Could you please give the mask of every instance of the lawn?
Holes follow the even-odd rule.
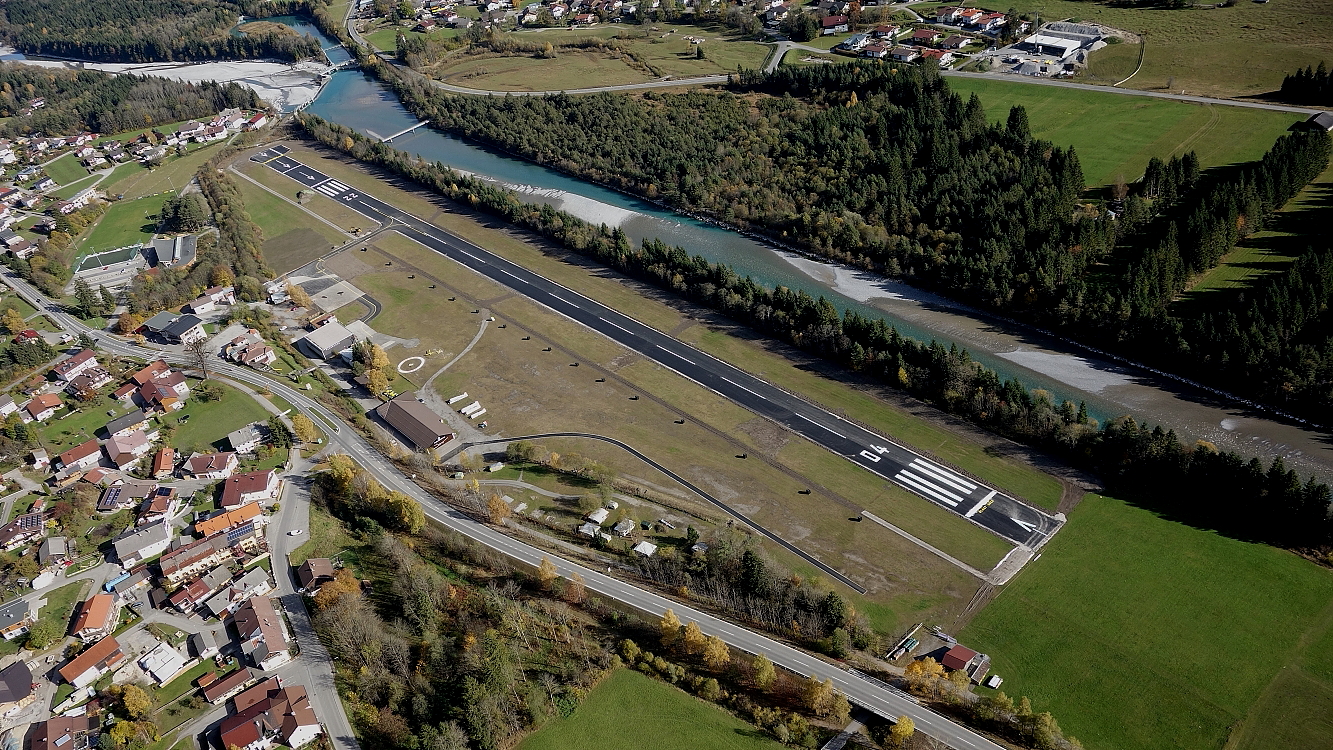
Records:
[[[98,179],[96,175],[88,175],[81,179],[67,184],[49,193],[51,197],[59,199],[68,199],[85,189],[93,186]]]
[[[359,546],[358,541],[347,532],[343,523],[312,503],[310,510],[306,541],[290,553],[288,560],[291,565],[298,566],[304,563],[307,559],[324,557],[332,558],[349,549]]]
[[[66,154],[43,166],[45,173],[62,186],[81,180],[89,176],[89,172],[78,162],[72,154]]]
[[[112,203],[101,219],[80,244],[80,256],[96,252],[141,244],[150,239],[155,232],[158,224],[158,217],[166,200],[171,196],[166,193],[143,198]]]
[[[225,439],[230,432],[253,422],[266,422],[270,414],[250,395],[224,385],[222,399],[206,403],[195,396],[191,397],[184,408],[162,418],[163,424],[178,424],[170,442],[183,452],[214,447],[225,450]],[[178,423],[188,415],[189,420],[182,424]],[[200,383],[194,382],[191,387],[197,388]]]
[[[1006,678],[1004,688],[1011,696],[1028,695],[1039,710],[1051,710],[1063,728],[1093,750],[1144,750],[1221,747],[1237,724],[1256,737],[1246,747],[1333,748],[1333,735],[1324,730],[1333,711],[1333,685],[1327,653],[1333,619],[1333,573],[1276,548],[1237,541],[1166,520],[1116,499],[1089,495],[1035,563],[1025,570],[959,635],[963,643],[992,655],[995,672]],[[1313,714],[1325,718],[1292,725],[1288,721]],[[1312,674],[1296,677],[1301,663],[1309,666]]]
[[[213,156],[228,141],[221,141],[216,143],[200,145],[192,149],[184,156],[170,156],[162,165],[152,169],[128,170],[126,176],[122,178],[117,173],[126,168],[126,164],[119,167],[111,177],[116,180],[117,191],[132,199],[164,192],[178,192],[187,185],[204,162]]]
[[[238,180],[247,211],[251,218],[263,231],[265,239],[263,247],[265,258],[280,273],[295,269],[327,252],[331,246],[342,244],[347,238],[326,224],[311,216],[294,204],[276,196],[260,187],[244,180]]]
[[[83,595],[88,585],[88,581],[76,581],[60,587],[45,594],[45,604],[40,608],[38,619],[56,623],[67,628],[75,605],[83,600]]]
[[[1231,8],[1191,3],[1189,9],[1169,10],[1166,3],[1116,6],[1111,3],[1070,0],[1018,0],[983,5],[1003,12],[1012,7],[1022,14],[1038,13],[1043,20],[1075,18],[1147,35],[1147,47],[1143,69],[1124,86],[1142,89],[1165,89],[1212,96],[1255,96],[1278,89],[1285,74],[1333,58],[1328,39],[1333,39],[1333,16],[1323,0],[1284,0],[1270,3],[1236,2]],[[1124,68],[1125,45],[1112,45],[1093,55],[1094,68],[1100,55],[1117,57],[1117,68]],[[934,4],[913,7],[923,14]]]
[[[95,401],[79,404],[77,410],[67,412],[38,427],[38,433],[42,443],[53,456],[98,435],[108,421],[131,411],[118,402],[100,395]],[[67,401],[67,405],[77,402]]]
[[[118,165],[113,172],[100,183],[99,187],[111,193],[113,188],[119,186],[131,177],[140,176],[149,170],[145,165],[137,161],[130,161]]]
[[[1225,106],[1205,105],[997,80],[951,78],[948,85],[965,97],[975,92],[981,98],[990,121],[1004,121],[1011,106],[1020,105],[1026,108],[1034,135],[1059,145],[1075,147],[1088,185],[1108,185],[1120,177],[1130,182],[1138,178],[1151,157],[1166,158],[1194,150],[1204,167],[1259,159],[1293,122],[1304,118],[1295,114]]]
[[[783,746],[768,738],[762,730],[676,688],[628,669],[621,669],[613,673],[597,686],[571,717],[555,719],[519,744],[519,750],[621,750],[625,748],[650,746],[657,750],[777,750]]]

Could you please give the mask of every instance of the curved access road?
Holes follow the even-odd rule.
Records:
[[[561,437],[592,439],[612,444],[624,450],[698,495],[749,527],[861,594],[865,594],[867,590],[856,582],[772,532],[752,521],[736,510],[677,473],[653,460],[630,445],[610,437],[591,433],[573,432],[553,432],[525,436],[500,438],[466,443],[461,448],[483,445]]]
[[[912,718],[916,729],[956,750],[1004,750],[999,744],[923,706],[895,689],[852,673],[839,666],[788,645],[624,581],[577,564],[521,542],[444,504],[415,484],[359,434],[342,423],[339,417],[304,393],[257,372],[218,361],[213,370],[265,389],[289,401],[296,408],[325,422],[330,447],[346,453],[388,489],[403,492],[419,502],[426,516],[446,527],[535,569],[544,559],[553,562],[561,576],[580,575],[589,590],[656,617],[672,608],[683,623],[695,622],[705,633],[718,636],[732,647],[753,654],[765,653],[774,663],[800,675],[826,678],[853,703],[889,720],[904,716]],[[0,276],[35,308],[47,311],[59,326],[74,334],[85,333],[95,338],[100,348],[114,354],[142,358],[163,358],[175,364],[191,365],[191,359],[184,353],[138,346],[83,324],[10,271],[1,272]],[[329,707],[319,709],[339,750],[355,750],[358,746],[341,703],[335,695],[325,695]]]

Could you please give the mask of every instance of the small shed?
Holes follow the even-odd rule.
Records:
[[[615,533],[622,537],[627,537],[635,530],[637,523],[631,519],[625,519],[614,525],[613,530]]]
[[[651,543],[646,541],[641,541],[632,548],[634,552],[649,558],[654,555],[658,549],[657,545]]]
[[[603,524],[608,519],[610,512],[607,508],[598,508],[590,513],[585,517],[587,521],[599,525]]]
[[[595,538],[600,530],[598,525],[591,523],[585,523],[578,528],[578,533],[591,538]]]

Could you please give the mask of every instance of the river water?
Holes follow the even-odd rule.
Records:
[[[977,361],[997,371],[1003,378],[1016,377],[1028,387],[1048,390],[1055,398],[1086,402],[1091,415],[1100,420],[1128,414],[1143,422],[1167,425],[1187,440],[1204,439],[1223,447],[1266,458],[1280,455],[1297,470],[1333,480],[1333,447],[1325,433],[1280,420],[1231,400],[1131,365],[1125,365],[1015,323],[994,319],[956,302],[863,272],[815,261],[771,247],[735,232],[684,216],[635,198],[522,160],[503,155],[425,127],[393,140],[395,147],[514,188],[532,201],[547,203],[588,220],[622,227],[633,239],[656,238],[727,265],[769,286],[782,285],[831,299],[838,307],[885,319],[907,336],[965,347]],[[307,111],[321,117],[381,137],[399,132],[418,122],[386,88],[360,71],[336,72]]]

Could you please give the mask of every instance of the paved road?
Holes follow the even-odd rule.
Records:
[[[813,404],[565,287],[540,276],[377,199],[353,189],[292,158],[285,147],[278,146],[251,157],[294,180],[373,219],[392,223],[396,230],[475,271],[574,320],[728,398],[746,408],[771,419],[814,442],[876,474],[1019,545],[1037,548],[1060,526],[1057,519],[982,483]]]
[[[1298,114],[1315,114],[1325,110],[1259,102],[1216,98],[1159,92],[1080,83],[1072,81],[1039,78],[1030,76],[996,73],[978,73],[955,71],[943,71],[942,75],[947,77],[974,78],[1024,84],[1039,85],[1095,91],[1103,93],[1166,99],[1185,102],[1258,109],[1286,112]]]
[[[404,492],[419,502],[428,518],[525,564],[536,567],[544,559],[550,559],[564,577],[577,572],[590,590],[657,617],[672,608],[684,623],[696,622],[705,633],[716,635],[738,649],[767,655],[774,663],[799,674],[827,678],[854,703],[883,717],[910,716],[919,730],[957,750],[1002,750],[1001,746],[885,686],[869,682],[819,658],[772,639],[593,570],[588,569],[517,541],[500,531],[476,521],[431,496],[410,480],[329,410],[310,398],[307,394],[253,371],[218,361],[213,370],[275,393],[303,412],[324,422],[330,447],[347,453],[388,489]],[[129,344],[102,331],[95,331],[66,313],[17,276],[6,271],[0,275],[33,306],[48,311],[59,326],[73,333],[87,333],[97,339],[99,347],[111,353],[140,358],[162,357],[173,363],[189,365],[189,358],[182,353]],[[340,701],[332,701],[331,713],[323,715],[324,722],[347,721]],[[332,730],[341,750],[357,750],[339,729]]]

